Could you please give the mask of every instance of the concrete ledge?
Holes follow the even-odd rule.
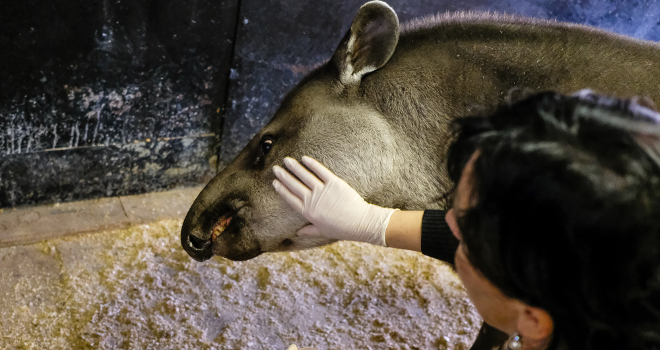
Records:
[[[8,209],[0,212],[0,247],[28,244],[50,239],[58,238],[70,235],[125,228],[134,225],[158,221],[164,219],[179,219],[184,218],[190,206],[203,187],[197,187],[140,195],[115,197],[42,206]]]
[[[158,221],[163,219],[176,218],[184,218],[195,199],[201,191],[203,187],[197,187],[193,188],[182,189],[163,192],[150,193],[142,195],[126,196],[119,197],[129,222],[132,226],[133,225]]]

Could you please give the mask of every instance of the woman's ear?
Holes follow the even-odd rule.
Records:
[[[538,308],[525,305],[521,308],[518,319],[517,329],[522,338],[523,344],[525,344],[525,348],[543,348],[549,344],[554,328],[553,321],[551,317],[545,310]]]

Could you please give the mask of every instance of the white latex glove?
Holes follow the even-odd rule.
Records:
[[[375,245],[386,246],[385,239],[385,232],[391,216],[396,209],[385,208],[369,204],[350,186],[317,161],[305,155],[302,159],[303,164],[313,172],[309,171],[294,159],[288,157],[284,159],[285,166],[297,177],[295,177],[279,166],[275,166],[273,170],[278,180],[274,180],[273,185],[277,191],[288,204],[303,215],[312,224],[302,228],[298,234],[320,234],[326,237],[341,240],[350,240],[370,243]]]

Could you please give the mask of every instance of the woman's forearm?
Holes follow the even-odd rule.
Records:
[[[404,249],[421,252],[421,243],[422,219],[425,211],[395,211],[390,218],[385,234],[386,245],[393,248]]]

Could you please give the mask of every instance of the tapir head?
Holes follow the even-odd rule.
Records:
[[[385,65],[393,54],[399,38],[399,23],[395,13],[385,2],[371,1],[361,7],[347,33],[329,62],[306,77],[285,99],[268,125],[258,132],[232,163],[211,180],[195,200],[184,221],[181,234],[183,248],[196,260],[203,261],[217,255],[234,260],[247,260],[266,252],[304,249],[332,243],[329,239],[296,235],[297,231],[308,223],[302,215],[294,211],[279,197],[272,186],[274,178],[272,167],[283,163],[285,157],[300,158],[307,155],[319,160],[350,184],[367,199],[378,197],[380,202],[388,202],[396,146],[389,125],[384,121],[377,107],[360,96],[360,86],[364,77]]]

